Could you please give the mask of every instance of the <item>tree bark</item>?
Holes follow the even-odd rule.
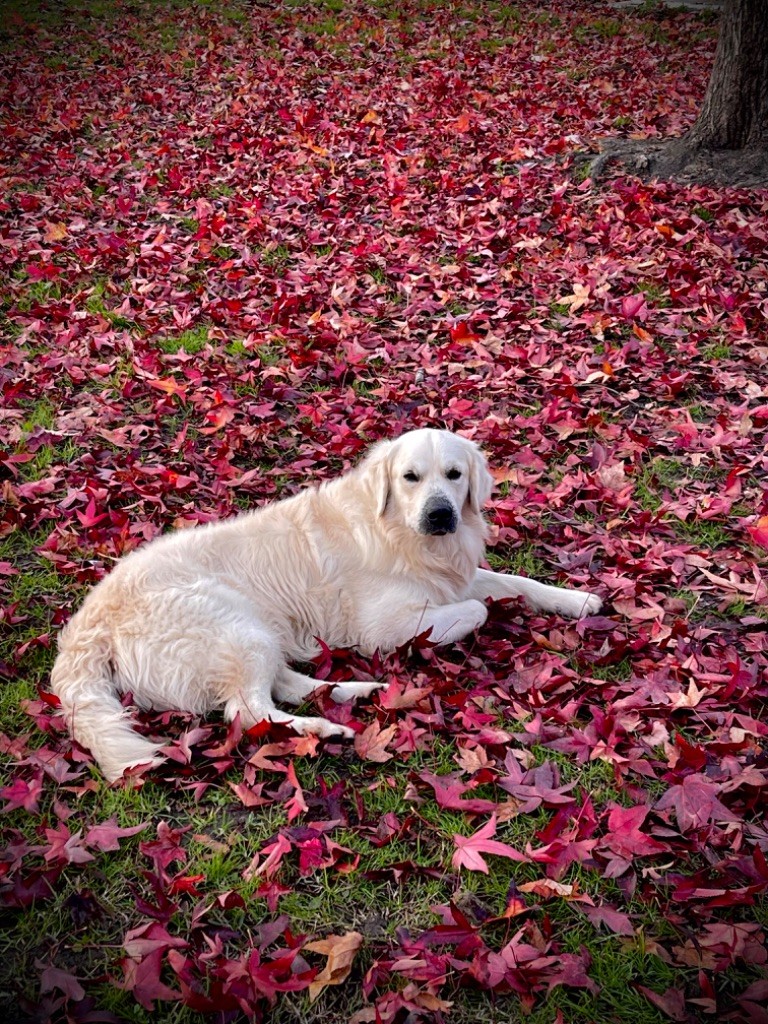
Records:
[[[682,137],[665,140],[606,140],[598,157],[589,161],[589,174],[598,179],[609,162],[618,161],[628,170],[646,179],[653,177],[690,183],[752,187],[768,185],[768,0],[729,0],[721,17],[720,32],[714,64],[700,113],[692,128]]]
[[[768,138],[768,2],[764,0],[730,0],[723,13],[714,65],[699,117],[684,140],[689,146],[714,150],[737,150],[765,145]]]

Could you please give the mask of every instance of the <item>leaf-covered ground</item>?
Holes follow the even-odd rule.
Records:
[[[3,7],[0,266],[2,273],[0,616],[3,622],[0,1015],[7,1021],[261,1020],[382,1022],[766,1022],[766,999],[768,552],[768,196],[616,179],[596,187],[574,174],[573,154],[607,133],[678,134],[693,120],[712,58],[715,29],[707,18],[646,7],[625,15],[597,4],[336,0],[272,3],[5,3]],[[347,468],[372,441],[418,425],[448,426],[481,442],[496,470],[491,566],[598,590],[605,613],[578,624],[500,604],[473,640],[439,653],[424,643],[383,661],[328,651],[313,669],[321,679],[390,679],[387,694],[336,712],[358,732],[354,747],[257,729],[249,735],[182,715],[146,716],[145,729],[174,736],[173,759],[138,788],[107,788],[85,752],[72,747],[45,689],[60,625],[119,556],[170,527],[187,527],[277,498]]]

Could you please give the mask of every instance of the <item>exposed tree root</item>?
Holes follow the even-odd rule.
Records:
[[[596,180],[604,176],[611,165],[621,164],[626,172],[635,174],[645,180],[653,178],[676,181],[681,183],[750,188],[768,186],[768,148],[759,148],[731,151],[706,149],[690,146],[684,139],[662,140],[639,140],[611,139],[604,142],[600,154],[593,156],[585,154],[579,159],[579,163],[586,166],[586,174]]]

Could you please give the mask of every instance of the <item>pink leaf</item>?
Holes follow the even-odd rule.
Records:
[[[457,849],[452,858],[452,865],[457,869],[464,867],[468,869],[488,873],[488,866],[481,854],[491,854],[504,857],[521,862],[528,862],[529,858],[512,847],[502,842],[490,838],[496,833],[496,815],[494,814],[486,824],[470,837],[464,837],[455,834],[453,838]]]

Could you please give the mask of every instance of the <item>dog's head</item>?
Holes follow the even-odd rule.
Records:
[[[424,536],[443,536],[455,533],[462,518],[470,514],[478,515],[490,496],[493,481],[482,453],[476,444],[447,430],[419,429],[404,434],[396,440],[382,442],[375,446],[364,461],[362,469],[373,493],[377,516],[393,513],[409,528]]]

